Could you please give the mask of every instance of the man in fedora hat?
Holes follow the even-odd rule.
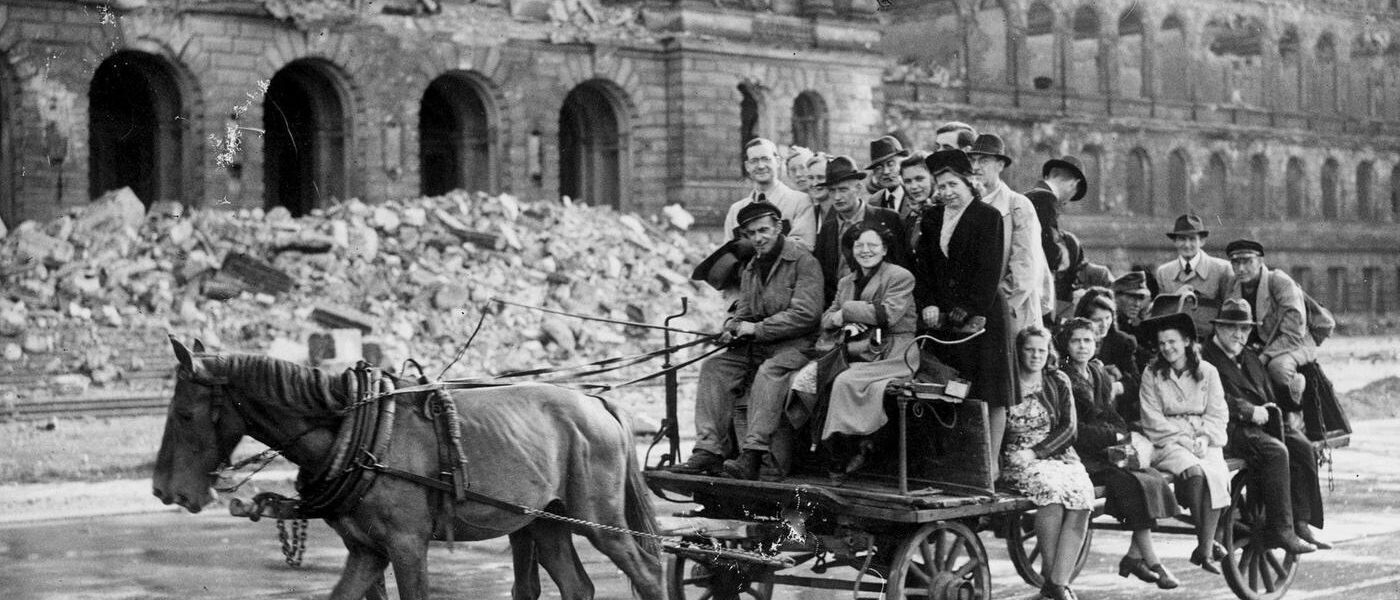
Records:
[[[862,198],[862,182],[868,174],[856,169],[853,160],[847,156],[838,156],[828,162],[824,181],[821,185],[830,197],[831,207],[821,226],[813,252],[821,266],[824,280],[824,307],[834,299],[838,281],[851,270],[850,260],[841,249],[840,242],[841,236],[858,223],[869,223],[888,230],[899,243],[894,247],[888,249],[887,260],[901,266],[907,265],[908,252],[903,243],[907,239],[900,216],[893,210],[868,205]]]
[[[869,198],[869,205],[895,211],[902,218],[909,213],[909,207],[905,200],[905,191],[903,191],[900,166],[902,159],[910,154],[896,137],[885,135],[870,142],[870,164],[864,169],[871,172],[872,182],[877,189]]]
[[[1239,298],[1232,298],[1225,301],[1216,318],[1213,337],[1202,347],[1202,358],[1217,367],[1230,413],[1228,453],[1243,459],[1259,480],[1265,507],[1265,540],[1267,546],[1284,548],[1291,553],[1299,554],[1330,547],[1328,543],[1318,541],[1309,524],[1322,527],[1323,512],[1317,468],[1311,443],[1303,434],[1279,417],[1273,427],[1281,427],[1282,440],[1270,433],[1270,409],[1279,410],[1269,378],[1257,352],[1247,347],[1256,325],[1249,302]]]
[[[1268,269],[1264,262],[1264,248],[1259,242],[1245,239],[1229,242],[1226,251],[1233,274],[1233,280],[1227,289],[1225,298],[1241,298],[1250,304],[1261,323],[1254,331],[1250,344],[1257,349],[1268,370],[1271,379],[1276,385],[1287,387],[1292,404],[1300,406],[1307,383],[1297,367],[1317,361],[1316,344],[1308,330],[1306,306],[1302,289],[1284,271]]]
[[[1002,180],[1001,173],[1014,162],[1006,153],[1004,142],[997,134],[985,133],[977,137],[967,155],[971,161],[975,180],[981,183],[983,200],[1002,214],[1004,231],[1003,260],[1007,267],[1001,281],[1001,288],[1011,310],[1012,321],[1010,331],[1018,332],[1028,326],[1043,324],[1046,314],[1054,310],[1054,282],[1041,243],[1041,229],[1035,208],[1027,197],[1015,192]]]
[[[768,202],[778,207],[788,230],[786,238],[810,250],[815,236],[814,221],[809,213],[813,207],[807,195],[789,187],[778,178],[779,166],[778,147],[770,140],[763,138],[755,138],[746,144],[744,169],[753,186],[749,195],[731,204],[724,221],[725,236],[736,237],[735,231],[739,225],[737,217],[740,209],[753,202]]]
[[[740,235],[753,243],[755,254],[741,273],[740,293],[735,309],[722,328],[721,340],[730,347],[702,363],[698,382],[695,413],[696,441],[690,459],[672,469],[677,472],[715,475],[723,471],[744,479],[755,479],[779,419],[792,375],[809,361],[803,352],[812,346],[823,309],[820,266],[806,249],[788,242],[782,231],[780,211],[769,203],[752,203],[743,207],[737,215]],[[724,461],[737,442],[743,449],[736,461]],[[730,438],[731,423],[738,439]]]
[[[1155,270],[1159,294],[1174,294],[1189,285],[1199,299],[1222,301],[1226,296],[1230,282],[1231,272],[1229,263],[1225,260],[1209,256],[1202,248],[1203,242],[1210,234],[1199,217],[1193,214],[1185,214],[1177,217],[1172,231],[1166,233],[1175,246],[1178,254],[1177,258],[1161,265]]]
[[[1041,244],[1050,272],[1056,273],[1068,268],[1066,252],[1063,247],[1058,222],[1058,213],[1065,203],[1081,200],[1087,192],[1088,183],[1079,160],[1072,155],[1046,161],[1042,166],[1041,180],[1025,194],[1034,207],[1041,226]],[[1068,300],[1062,297],[1054,300]]]

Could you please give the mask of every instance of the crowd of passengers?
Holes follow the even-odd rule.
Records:
[[[1190,563],[1216,574],[1225,549],[1215,541],[1216,516],[1231,502],[1225,455],[1241,457],[1259,477],[1266,507],[1262,543],[1298,554],[1329,548],[1312,529],[1324,525],[1314,448],[1299,431],[1304,380],[1298,367],[1316,360],[1301,289],[1284,272],[1267,268],[1265,245],[1248,239],[1230,241],[1220,259],[1204,251],[1209,232],[1198,215],[1181,215],[1167,234],[1178,254],[1150,272],[1141,267],[1114,279],[1108,268],[1089,262],[1076,236],[1060,227],[1059,213],[1092,185],[1075,156],[1048,160],[1033,188],[1018,194],[1001,177],[1014,160],[1000,136],[952,121],[939,129],[931,152],[910,151],[891,135],[870,141],[868,163],[794,147],[782,153],[770,139],[753,139],[745,148],[744,168],[753,190],[730,207],[723,227],[731,238],[695,268],[694,276],[721,290],[732,304],[720,338],[729,347],[703,362],[697,387],[694,452],[675,472],[749,479],[786,477],[795,467],[775,439],[796,428],[811,428],[834,485],[893,453],[874,436],[889,421],[884,402],[887,385],[910,378],[912,368],[970,382],[969,396],[987,403],[995,479],[1033,500],[1045,582],[1042,598],[1074,598],[1068,586],[1086,532],[1097,485],[1105,487],[1106,510],[1133,531],[1118,572],[1170,590],[1180,584],[1154,551],[1151,532],[1157,521],[1189,508],[1199,531]],[[1201,329],[1185,312],[1150,313],[1153,295],[1189,295],[1221,307],[1210,327]],[[923,331],[963,343],[919,347],[914,340]],[[1134,448],[1143,465],[1127,463],[1109,449]]]

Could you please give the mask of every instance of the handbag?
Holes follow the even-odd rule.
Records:
[[[849,362],[871,362],[883,360],[888,352],[890,344],[886,342],[882,327],[869,327],[853,335],[848,334],[844,342],[846,358]]]
[[[1336,325],[1335,317],[1331,311],[1319,303],[1310,295],[1304,292],[1306,324],[1310,335],[1318,346],[1334,332]]]

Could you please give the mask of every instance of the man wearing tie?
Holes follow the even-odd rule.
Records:
[[[1230,264],[1226,260],[1209,256],[1202,248],[1203,241],[1209,234],[1199,216],[1188,214],[1177,217],[1173,230],[1165,234],[1173,241],[1178,253],[1178,258],[1158,266],[1155,274],[1159,294],[1174,294],[1187,287],[1191,288],[1200,299],[1220,302],[1227,296],[1232,275]]]
[[[870,143],[871,163],[864,169],[871,172],[873,182],[878,189],[869,198],[870,206],[889,209],[895,211],[901,219],[907,216],[911,209],[910,203],[906,202],[901,173],[901,161],[910,154],[894,136],[883,136]]]
[[[779,161],[776,144],[766,138],[754,138],[745,147],[745,172],[754,186],[750,194],[732,204],[725,218],[724,229],[727,236],[738,238],[738,213],[743,207],[755,202],[767,202],[777,207],[781,213],[786,239],[810,251],[814,243],[816,222],[812,216],[812,204],[807,194],[790,188],[778,178]]]

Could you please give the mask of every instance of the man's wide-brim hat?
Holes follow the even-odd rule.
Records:
[[[826,167],[826,179],[824,183],[815,185],[819,187],[831,187],[842,181],[853,180],[863,180],[867,177],[867,173],[856,169],[854,161],[850,156],[837,156],[828,161]]]
[[[907,156],[909,152],[896,137],[886,135],[870,142],[870,164],[864,170],[872,170],[878,165],[888,160],[897,156]]]
[[[991,156],[1001,159],[1005,165],[1009,167],[1014,162],[1012,158],[1005,153],[1005,144],[1002,138],[996,134],[990,133],[986,133],[978,136],[971,147],[966,153],[971,157],[984,156]]]
[[[697,265],[690,276],[692,280],[704,281],[718,291],[737,285],[744,265],[754,256],[755,250],[752,243],[746,239],[733,239],[721,246]]]
[[[1162,331],[1174,329],[1180,331],[1188,341],[1195,341],[1197,337],[1196,325],[1191,315],[1184,312],[1176,312],[1163,316],[1159,316],[1147,319],[1140,323],[1138,331],[1140,340],[1155,346],[1158,333]]]
[[[1045,162],[1042,167],[1042,178],[1047,178],[1053,168],[1058,168],[1068,170],[1078,178],[1077,191],[1069,201],[1079,201],[1087,194],[1087,180],[1083,170],[1081,161],[1072,155],[1067,155],[1061,158],[1053,158]]]
[[[1253,319],[1252,310],[1248,302],[1241,298],[1232,298],[1225,301],[1216,317],[1210,321],[1214,324],[1257,326],[1261,324]]]
[[[933,152],[926,160],[926,164],[931,176],[936,177],[941,173],[947,171],[967,178],[972,175],[972,166],[968,155],[958,148]]]
[[[1186,214],[1178,217],[1176,220],[1172,231],[1165,234],[1170,238],[1174,238],[1181,235],[1196,235],[1202,238],[1208,237],[1209,232],[1204,226],[1203,220],[1199,217],[1193,214]]]

